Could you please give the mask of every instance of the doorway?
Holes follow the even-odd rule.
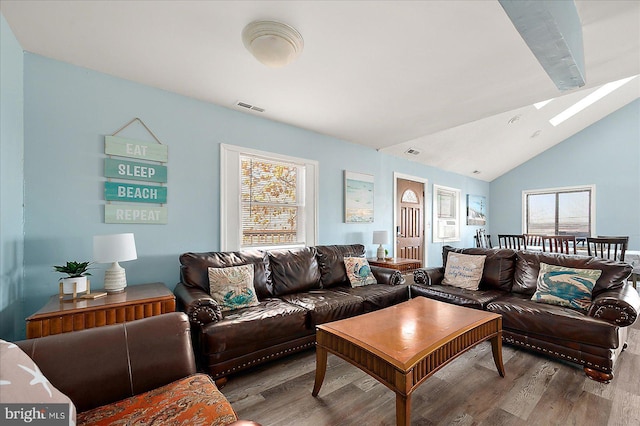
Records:
[[[425,236],[428,225],[426,219],[426,203],[427,183],[426,179],[394,173],[394,237],[395,257],[420,260],[422,267],[426,266],[427,257]]]

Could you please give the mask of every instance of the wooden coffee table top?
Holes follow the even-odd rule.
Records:
[[[500,315],[454,305],[422,297],[417,297],[406,302],[377,311],[321,325],[316,328],[329,332],[346,340],[353,342],[403,371],[407,371],[428,354],[454,338],[482,324],[500,318]]]

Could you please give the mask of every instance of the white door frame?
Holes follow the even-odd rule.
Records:
[[[394,172],[393,175],[394,182],[393,187],[393,198],[394,202],[393,215],[393,252],[395,257],[395,252],[397,243],[396,224],[398,220],[397,213],[398,206],[397,193],[397,187],[398,179],[402,179],[422,183],[423,187],[423,221],[424,225],[423,230],[424,234],[423,239],[423,260],[422,258],[423,267],[427,267],[428,251],[428,244],[427,237],[429,234],[428,230],[430,230],[430,221],[428,221],[427,205],[428,187],[428,179],[420,177],[408,175],[402,173]]]

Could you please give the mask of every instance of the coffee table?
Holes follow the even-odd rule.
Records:
[[[410,425],[411,393],[423,382],[435,372],[464,352],[482,341],[491,340],[494,362],[501,377],[505,374],[502,358],[502,316],[496,314],[458,306],[422,297],[417,298],[377,311],[317,326],[316,373],[312,396],[318,396],[326,371],[328,352],[335,354],[366,372],[396,393],[396,425]]]

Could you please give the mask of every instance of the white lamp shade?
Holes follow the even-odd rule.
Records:
[[[297,58],[300,54],[303,48],[304,43],[300,34],[295,28],[283,23],[272,21],[254,21],[246,26],[243,31],[242,36],[243,42],[245,46],[260,62],[269,67],[278,68],[285,66]]]
[[[137,259],[137,255],[134,237],[134,233],[125,233],[121,234],[101,235],[93,237],[93,253],[94,261],[100,263],[108,263],[133,260]]]
[[[372,243],[375,244],[388,244],[389,240],[389,235],[388,231],[373,231],[373,239]]]

